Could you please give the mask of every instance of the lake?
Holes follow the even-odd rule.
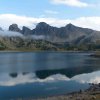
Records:
[[[89,83],[100,83],[100,58],[96,58],[89,56],[93,53],[85,52],[80,52],[82,53],[74,52],[1,52],[0,55],[0,100],[9,100],[19,98],[28,98],[30,97],[37,98],[49,96],[65,94],[76,91],[78,91],[81,89],[86,89],[89,87]]]

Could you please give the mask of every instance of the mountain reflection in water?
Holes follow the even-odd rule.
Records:
[[[39,82],[39,83],[48,82],[46,83],[51,82],[49,83],[60,81],[67,81],[65,82],[70,81],[75,81],[79,83],[99,83],[100,81],[100,71],[97,71],[95,72],[76,75],[72,77],[71,78],[66,76],[66,75],[59,73],[52,74],[50,73],[49,77],[47,74],[43,73],[45,72],[43,71],[42,75],[40,71],[40,73],[41,77],[37,76],[37,74],[35,73],[26,73],[22,74],[24,73],[21,73],[17,74],[19,73],[2,74],[0,76],[0,86],[14,86],[20,84],[32,83]],[[43,78],[42,76],[43,74]],[[47,78],[46,76],[47,75]],[[45,79],[44,77],[45,76]]]
[[[5,53],[1,53],[0,56],[0,81],[0,100],[8,100],[12,98],[26,97],[30,97],[33,96],[34,98],[39,97],[56,95],[69,93],[75,91],[77,91],[81,89],[87,89],[89,86],[88,82],[89,83],[100,83],[100,59],[98,58],[94,58],[88,55],[92,54],[90,53],[79,53],[57,52],[38,52],[40,53],[35,52],[33,53],[7,53],[5,56]]]
[[[96,71],[96,72],[88,73],[87,74],[85,73],[85,74],[80,74],[78,75],[77,73],[76,76],[70,77],[69,76],[67,77],[67,75],[65,73],[62,73],[62,69],[61,72],[58,72],[58,71],[56,72],[56,71],[50,71],[50,74],[49,71],[46,72],[46,71],[38,71],[38,75],[37,75],[37,72],[34,74],[33,73],[19,74],[19,75],[22,75],[24,77],[25,76],[31,75],[31,77],[33,77],[34,78],[35,75],[35,78],[41,79],[40,80],[44,80],[47,79],[53,76],[57,76],[58,75],[58,80],[60,80],[60,78],[61,78],[61,81],[62,79],[65,79],[65,80],[70,80],[70,79],[73,79],[75,77],[85,76],[88,77],[89,79],[93,79],[93,76],[92,75],[96,76],[96,78],[100,76],[100,71]],[[17,78],[18,74],[17,73],[12,73],[12,74],[10,74],[10,77],[12,77],[12,78]],[[63,77],[59,77],[59,75]],[[66,70],[63,70],[63,71],[66,71]],[[52,74],[52,72],[54,73]],[[58,72],[58,73],[57,73]],[[96,75],[97,75],[97,76]],[[89,76],[89,77],[88,76]],[[56,77],[57,78],[57,77]],[[84,80],[84,79],[83,79]],[[99,81],[99,80],[98,80]],[[88,83],[89,83],[89,82]],[[99,82],[98,82],[99,83]]]

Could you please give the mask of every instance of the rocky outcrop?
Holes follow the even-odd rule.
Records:
[[[17,24],[13,24],[9,26],[9,31],[20,32],[22,31],[19,29]]]
[[[38,24],[37,25],[35,29],[33,29],[33,34],[38,35],[47,35],[45,36],[49,35],[52,35],[53,36],[55,32],[56,34],[56,30],[57,28],[51,26],[46,23],[42,22],[41,22]]]
[[[32,31],[28,28],[24,26],[23,25],[22,32],[20,32],[24,35],[32,35]]]

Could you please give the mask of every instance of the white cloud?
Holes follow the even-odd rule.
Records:
[[[63,4],[68,6],[81,7],[87,7],[91,5],[85,2],[83,2],[79,0],[51,0],[52,3],[57,4]]]
[[[23,37],[23,35],[21,33],[17,32],[5,31],[1,31],[0,29],[0,36],[5,37],[5,36],[9,37],[13,36],[14,37],[18,36],[16,37]]]
[[[31,27],[32,25],[32,28],[34,24],[32,23],[36,21],[35,20],[34,18],[31,18],[23,16],[18,16],[14,14],[0,14],[0,26],[6,29],[9,28],[7,27],[13,23],[14,23],[18,24],[21,28],[23,25],[26,26]]]
[[[37,18],[32,17],[20,16],[13,14],[0,14],[0,27],[2,27],[4,29],[8,29],[9,25],[12,25],[10,24],[15,23],[19,25],[19,27],[26,26],[32,29],[36,26],[37,23],[41,22],[45,22],[53,26],[60,27],[64,26],[69,23],[71,23],[77,26],[83,27],[86,28],[91,28],[95,30],[99,30],[100,32],[100,17],[93,16],[91,17],[83,17],[72,19],[65,19],[51,18],[47,18],[43,17]]]

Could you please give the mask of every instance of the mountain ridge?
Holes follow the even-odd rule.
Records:
[[[18,27],[18,25],[14,24],[10,25],[9,30],[10,31],[14,31],[19,32],[26,36],[29,35],[38,35],[36,36],[42,35],[46,38],[44,39],[51,42],[72,42],[72,43],[79,40],[83,37],[84,37],[84,39],[85,39],[90,36],[87,35],[93,35],[91,36],[93,39],[93,36],[95,40],[91,39],[90,39],[91,41],[89,42],[96,42],[96,38],[98,38],[99,36],[100,39],[100,31],[93,30],[88,28],[84,28],[76,26],[70,23],[63,27],[58,28],[56,27],[51,26],[48,24],[44,22],[41,22],[37,24],[35,29],[32,29],[32,30],[24,26],[23,27],[21,31]],[[94,36],[96,34],[98,37]],[[82,39],[81,43],[83,41],[84,43],[83,39]]]
[[[53,49],[62,48],[67,48],[69,46],[78,46],[83,45],[87,46],[88,44],[95,45],[95,44],[99,45],[100,43],[100,31],[93,30],[88,28],[84,28],[76,26],[70,23],[63,27],[59,27],[61,28],[51,26],[48,24],[44,22],[41,22],[36,25],[36,28],[32,29],[27,28],[29,27],[23,26],[21,30],[16,23],[9,26],[8,33],[7,31],[6,34],[8,35],[1,35],[1,33],[5,33],[5,30],[0,30],[0,42],[2,45],[3,43],[5,47],[9,48],[9,47],[14,49],[14,48],[18,49],[17,48],[27,49],[30,48],[35,49],[39,48],[46,49],[44,48],[48,49],[53,48]],[[14,33],[16,35],[13,35]],[[10,35],[11,33],[12,35]]]

